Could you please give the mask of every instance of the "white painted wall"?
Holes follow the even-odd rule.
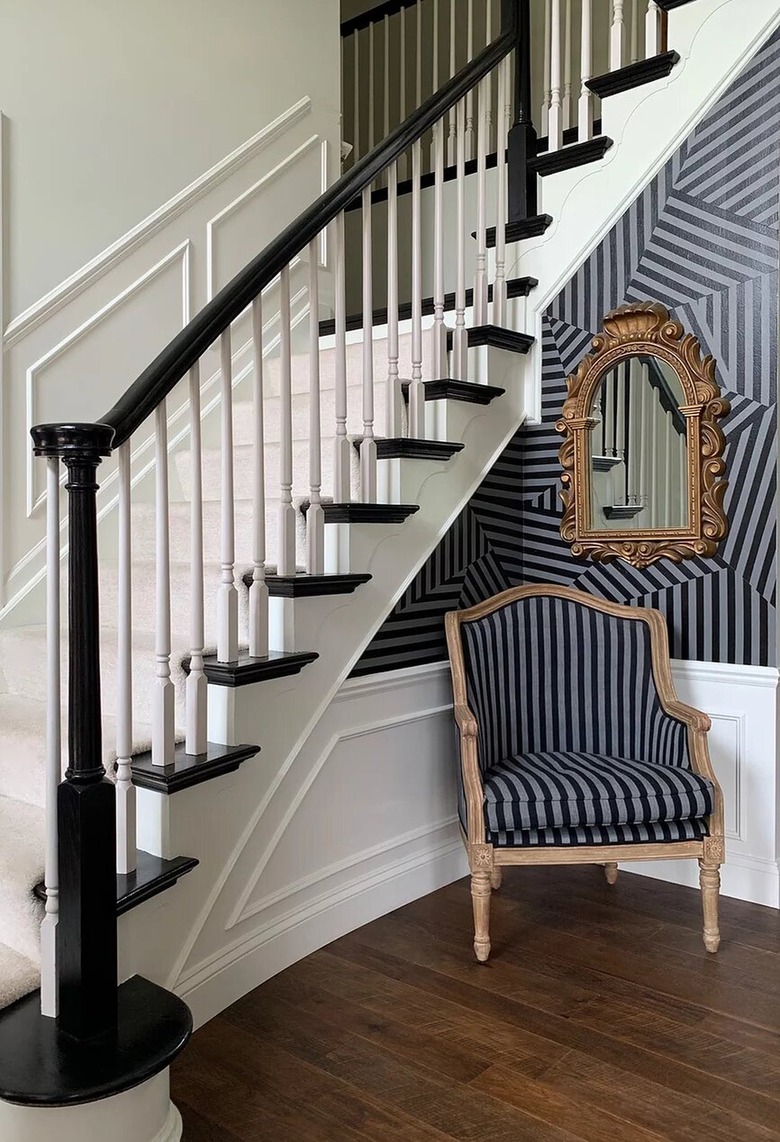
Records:
[[[0,106],[7,120],[6,157],[7,192],[10,199],[7,318],[16,315],[254,133],[306,93],[336,119],[340,101],[338,0],[229,0],[133,0],[41,0],[36,5],[0,0]]]

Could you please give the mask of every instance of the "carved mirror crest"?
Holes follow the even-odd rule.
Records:
[[[557,430],[566,436],[560,450],[563,512],[561,534],[575,555],[606,561],[620,557],[640,569],[663,556],[678,562],[687,557],[712,556],[729,528],[723,505],[727,482],[723,477],[725,438],[717,422],[731,410],[717,385],[713,357],[702,358],[698,338],[684,330],[660,303],[644,302],[621,307],[604,317],[604,330],[592,340],[593,353],[585,357],[575,374],[567,379],[568,394]]]

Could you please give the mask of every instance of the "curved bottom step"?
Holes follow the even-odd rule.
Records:
[[[16,1105],[46,1107],[72,1106],[95,1101],[132,1089],[163,1071],[185,1046],[192,1033],[192,1016],[186,1004],[172,993],[137,975],[118,987],[118,1031],[81,1042],[60,1031],[56,1021],[40,1015],[40,994],[35,992],[0,1013],[0,1099]]]

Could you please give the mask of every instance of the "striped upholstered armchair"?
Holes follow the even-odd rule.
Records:
[[[511,589],[475,607],[445,616],[453,681],[455,718],[460,732],[461,766],[459,812],[470,860],[477,960],[486,961],[490,954],[489,921],[491,889],[499,888],[504,864],[602,864],[609,884],[616,882],[618,861],[695,857],[699,859],[706,949],[715,953],[719,944],[718,912],[719,868],[724,858],[722,794],[711,766],[707,744],[708,716],[677,701],[671,675],[665,624],[660,612],[611,603],[567,587],[529,586]]]

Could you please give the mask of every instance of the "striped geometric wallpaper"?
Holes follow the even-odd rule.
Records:
[[[376,636],[353,672],[358,675],[446,658],[442,617],[448,609],[470,605],[510,586],[526,582],[563,582],[616,601],[659,608],[667,617],[673,657],[761,665],[775,664],[776,492],[780,166],[780,32],[761,51],[552,303],[543,320],[543,422],[521,429]],[[560,536],[559,434],[554,429],[566,393],[565,378],[575,370],[606,312],[625,302],[649,299],[661,301],[717,361],[719,382],[733,409],[726,420],[729,534],[714,558],[659,562],[640,572],[619,561],[605,566],[573,558]]]

